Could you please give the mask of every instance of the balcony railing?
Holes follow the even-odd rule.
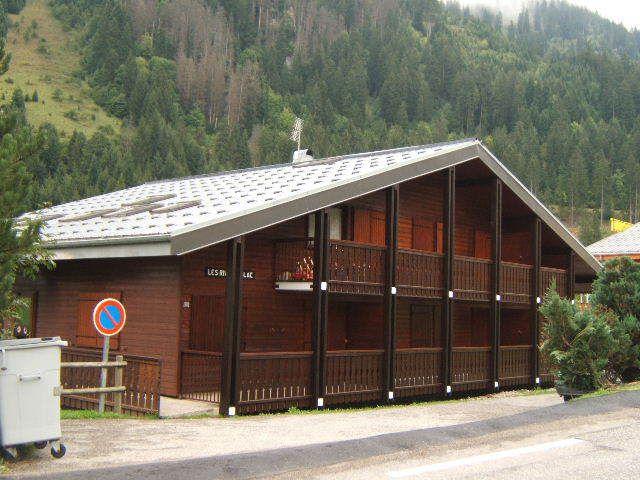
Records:
[[[409,348],[396,350],[395,355],[394,388],[394,392],[398,398],[434,394],[443,391],[442,372],[443,348]]]
[[[382,295],[384,288],[384,280],[386,247],[346,241],[332,240],[329,245],[329,292],[359,295]],[[400,249],[397,256],[397,295],[405,297],[428,298],[443,298],[443,287],[444,255],[437,253],[406,249]],[[275,260],[276,282],[281,289],[311,291],[314,271],[314,243],[312,239],[298,238],[275,243]],[[462,256],[456,256],[454,261],[453,278],[454,299],[485,302],[491,299],[492,284],[491,277],[493,261],[486,259]],[[526,304],[531,303],[533,266],[509,262],[501,262],[500,286],[502,301],[507,303]],[[567,270],[541,266],[540,275],[540,291],[537,295],[543,296],[554,279],[560,296],[567,295]]]
[[[454,261],[453,276],[453,280],[454,298],[463,300],[482,301],[488,301],[490,298],[491,284],[491,268],[492,264],[491,260],[480,259],[471,257],[456,256]]]
[[[259,353],[241,353],[240,358],[238,396],[238,405],[240,413],[253,413],[268,410],[283,410],[293,406],[300,407],[309,407],[312,401],[311,382],[311,370],[312,352],[263,352]]]
[[[451,370],[453,387],[454,391],[467,391],[482,390],[490,387],[491,383],[491,347],[454,347],[452,350],[452,365]]]
[[[416,250],[399,250],[397,257],[397,292],[399,296],[427,298],[443,298],[443,270],[444,256],[441,254]]]
[[[377,400],[382,398],[385,350],[342,350],[340,351],[327,351],[326,356],[326,372],[325,393],[327,405],[346,403],[356,403]]]
[[[531,302],[532,288],[531,284],[532,278],[533,266],[508,262],[501,262],[500,282],[501,290],[501,298],[503,302],[514,303],[522,303],[527,304]]]
[[[529,345],[517,345],[513,346],[500,346],[500,356],[499,377],[501,387],[510,387],[527,385],[531,383],[531,355],[532,347]]]

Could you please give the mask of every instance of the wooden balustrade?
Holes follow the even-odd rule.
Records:
[[[218,352],[191,350],[186,350],[181,352],[181,371],[180,382],[181,386],[180,397],[203,401],[220,402],[221,375],[221,368],[222,354]]]
[[[532,278],[533,266],[508,262],[501,262],[500,283],[501,291],[500,293],[502,302],[528,304],[531,302],[532,288]]]
[[[452,350],[452,365],[451,370],[453,391],[470,391],[487,389],[491,387],[491,347],[454,347]]]
[[[386,250],[384,246],[362,244],[346,241],[331,241],[329,247],[330,251],[329,258],[329,291],[339,293],[377,295],[381,295],[383,290],[385,265],[385,258]]]
[[[409,348],[396,350],[395,355],[394,386],[394,393],[397,398],[420,396],[438,393],[443,391],[442,370],[443,352],[443,348]]]
[[[312,352],[279,352],[241,353],[239,369],[238,402],[237,408],[239,413],[253,413],[265,411],[283,410],[293,406],[300,407],[310,407],[312,402],[311,379],[311,372]]]
[[[358,403],[382,399],[382,391],[384,387],[384,364],[385,354],[384,350],[345,350],[341,351],[329,351],[326,355],[325,405],[348,403]]]
[[[500,346],[500,353],[499,378],[501,387],[509,387],[529,385],[531,382],[531,345],[516,345],[514,346]]]
[[[554,380],[554,376],[550,370],[550,366],[547,359],[540,352],[538,355],[538,373],[541,385],[549,385],[553,384]]]
[[[416,250],[399,250],[397,257],[397,292],[398,296],[429,298],[443,298],[443,270],[444,256],[441,254]]]
[[[492,261],[490,260],[460,256],[456,256],[454,261],[453,278],[454,298],[462,300],[487,301],[490,299],[491,283],[491,271]]]
[[[275,243],[275,265],[276,281],[298,281],[313,282],[313,270],[314,246],[313,239],[305,238],[299,238],[280,241]]]
[[[122,397],[122,412],[131,415],[159,414],[161,362],[156,358],[131,355],[124,355],[127,364],[123,369],[123,378],[122,383],[126,389]],[[89,369],[61,368],[61,384],[64,389],[78,389],[100,385],[100,369]],[[62,407],[74,409],[87,409],[98,410],[98,394],[73,394],[61,396]],[[101,361],[102,357],[101,351],[68,347],[62,349],[62,362],[82,362]],[[114,411],[115,400],[111,395],[107,395],[106,407],[107,411]],[[107,387],[114,386],[114,375],[109,374],[107,381]],[[114,361],[116,353],[111,353],[109,360]]]
[[[540,272],[541,278],[540,287],[541,289],[540,296],[544,296],[555,279],[557,293],[562,297],[567,296],[567,274],[566,270],[548,267],[541,267]]]

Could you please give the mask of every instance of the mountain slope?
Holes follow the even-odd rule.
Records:
[[[79,130],[89,135],[102,126],[108,126],[118,131],[120,120],[106,114],[91,98],[91,88],[76,75],[80,67],[80,56],[75,47],[71,32],[65,32],[60,24],[53,16],[45,0],[30,0],[18,15],[9,15],[10,25],[7,41],[7,50],[13,55],[9,70],[0,83],[0,93],[10,99],[15,88],[19,87],[29,99],[37,92],[38,102],[28,101],[26,105],[29,120],[35,127],[49,121],[62,132],[69,134],[75,130]]]

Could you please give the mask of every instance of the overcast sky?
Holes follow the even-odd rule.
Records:
[[[618,23],[622,23],[629,28],[636,28],[640,29],[640,1],[636,0],[567,0],[571,3],[596,11],[601,15]],[[457,0],[461,5],[487,5],[497,7],[509,14],[515,10],[519,11],[522,5],[530,2],[527,0]]]

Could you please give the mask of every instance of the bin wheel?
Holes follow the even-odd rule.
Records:
[[[17,460],[17,455],[18,457],[17,450],[14,448],[1,448],[1,452],[2,456],[3,459],[9,461],[13,461]]]
[[[37,449],[43,449],[47,447],[48,442],[44,441],[40,442],[35,442],[34,445]]]
[[[51,447],[51,454],[54,458],[58,459],[63,457],[64,456],[66,452],[66,448],[64,444],[60,443],[59,448],[60,446],[59,450],[56,450],[54,446]]]

